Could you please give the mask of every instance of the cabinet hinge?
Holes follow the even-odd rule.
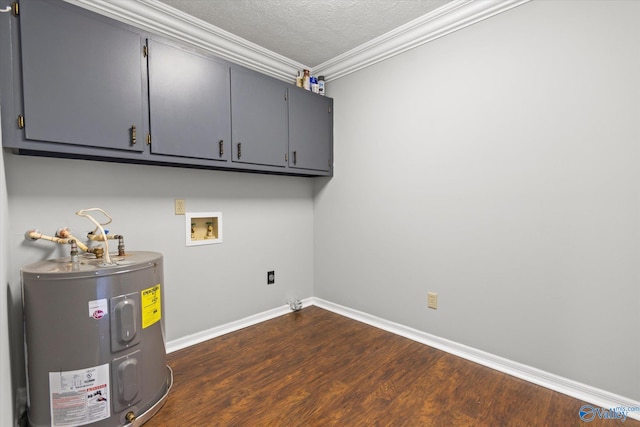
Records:
[[[23,115],[19,115],[17,120],[18,126],[19,129],[23,129],[25,126],[25,122],[24,117]]]
[[[145,45],[143,47],[143,56],[146,57],[148,56],[148,47],[149,46]]]
[[[151,135],[149,134],[147,134],[146,140],[146,144],[149,145],[151,145]]]
[[[19,16],[19,3],[17,2],[13,2],[12,5],[12,12],[14,16]]]

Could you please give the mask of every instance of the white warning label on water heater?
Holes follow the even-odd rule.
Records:
[[[51,426],[56,427],[71,427],[80,426],[96,422],[110,417],[109,364],[74,371],[56,372],[49,372],[49,382],[51,417]]]

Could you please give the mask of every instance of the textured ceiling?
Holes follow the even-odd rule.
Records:
[[[313,68],[320,64],[451,2],[452,0],[252,0],[161,0],[161,2],[308,67]]]

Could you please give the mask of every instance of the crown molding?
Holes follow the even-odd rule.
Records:
[[[338,56],[312,68],[292,60],[173,8],[157,0],[65,0],[65,1],[147,31],[166,36],[211,53],[218,57],[285,81],[292,82],[298,70],[309,68],[314,75],[324,75],[326,81],[335,80],[478,22],[523,4],[531,0],[456,0],[442,7]]]
[[[224,30],[193,17],[156,0],[64,0],[67,2],[156,34],[166,36],[210,53],[218,57],[285,81],[291,82],[295,80],[297,71],[308,67],[244,39]]]
[[[317,66],[312,69],[313,75],[324,75],[326,81],[335,80],[409,50],[478,22],[484,20],[530,1],[530,0],[456,0],[393,30]]]

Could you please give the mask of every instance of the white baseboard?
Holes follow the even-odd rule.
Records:
[[[622,407],[633,408],[640,408],[640,402],[538,369],[458,343],[371,315],[318,298],[311,297],[310,304],[395,334],[438,349],[507,374],[606,409]],[[627,412],[627,418],[640,420],[640,410]]]
[[[524,380],[606,409],[622,407],[633,408],[640,408],[640,402],[535,368],[421,331],[315,297],[302,300],[303,307],[313,305],[429,346]],[[170,353],[243,328],[292,312],[288,304],[267,311],[181,338],[167,342],[167,352]],[[640,409],[626,413],[628,418],[640,420]]]
[[[242,329],[291,312],[289,305],[285,305],[235,321],[215,327],[190,335],[167,342],[166,347],[167,353],[171,353],[196,344]],[[301,300],[303,307],[312,305],[311,298]]]

